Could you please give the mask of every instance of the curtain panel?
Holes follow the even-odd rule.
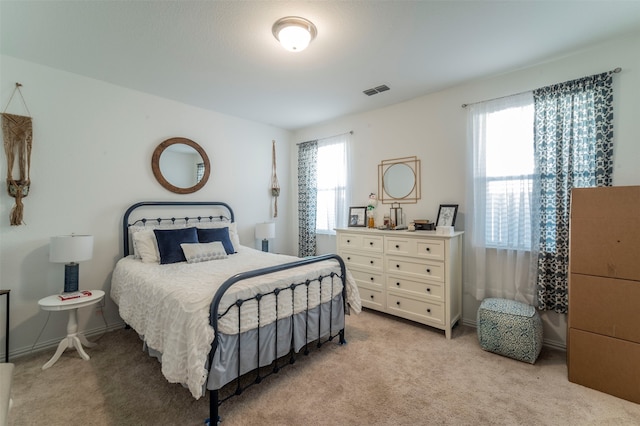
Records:
[[[314,256],[316,253],[316,219],[317,197],[317,157],[318,145],[317,140],[306,142],[298,145],[298,214],[299,228],[298,257]]]
[[[565,314],[568,310],[569,213],[571,189],[581,187],[608,186],[612,185],[613,157],[613,105],[612,77],[610,72],[537,89],[533,92],[535,109],[534,126],[534,157],[535,163],[534,206],[539,206],[537,219],[534,223],[534,237],[537,241],[537,282],[536,287],[538,308],[542,310],[552,310]]]
[[[496,153],[496,138],[512,141],[516,138],[525,138],[525,143],[531,144],[533,136],[533,100],[532,91],[521,94],[470,105],[468,115],[468,150],[471,154],[468,169],[467,197],[466,202],[468,219],[465,225],[465,288],[477,301],[489,297],[505,298],[533,304],[535,296],[535,270],[532,266],[530,253],[531,239],[531,202],[533,165],[528,174],[522,170],[515,170],[504,166],[504,157],[522,156],[522,152],[506,152],[500,149]],[[506,110],[515,118],[510,123],[505,116],[496,123],[494,116]],[[515,131],[507,129],[507,124],[511,124]],[[520,129],[523,125],[529,129]]]

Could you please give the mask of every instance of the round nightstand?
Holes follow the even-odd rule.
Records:
[[[54,356],[41,368],[44,370],[52,366],[60,357],[65,350],[69,347],[75,347],[82,359],[89,360],[90,358],[83,349],[82,345],[89,347],[97,345],[88,341],[84,335],[78,333],[77,309],[95,304],[101,301],[105,294],[103,290],[90,290],[91,295],[62,301],[57,294],[43,298],[38,303],[43,310],[52,311],[60,311],[69,310],[69,317],[67,327],[67,336],[60,342]]]

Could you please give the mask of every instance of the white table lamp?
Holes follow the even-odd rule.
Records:
[[[51,237],[50,244],[50,262],[57,263],[65,263],[65,275],[64,292],[66,293],[78,291],[79,266],[77,262],[88,260],[92,258],[93,248],[93,236],[89,235],[66,235],[62,236]]]
[[[263,223],[256,224],[255,231],[255,239],[262,239],[262,251],[267,252],[269,251],[268,245],[269,243],[268,239],[275,238],[275,222],[267,222]]]

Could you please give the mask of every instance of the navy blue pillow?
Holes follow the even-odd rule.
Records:
[[[195,227],[190,228],[184,228],[164,230],[160,229],[154,229],[155,236],[157,241],[161,264],[168,264],[182,262],[187,262],[180,244],[185,243],[198,243],[198,235]]]
[[[223,245],[228,255],[236,253],[229,237],[229,227],[223,227],[221,228],[204,228],[206,229],[198,228],[197,231],[197,236],[200,243],[208,243],[216,241],[220,241]]]

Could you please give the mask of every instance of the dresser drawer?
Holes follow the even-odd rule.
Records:
[[[395,237],[385,237],[385,251],[387,254],[410,255],[415,254],[415,240],[411,240],[407,238]]]
[[[417,278],[424,278],[435,281],[444,282],[444,268],[442,263],[408,258],[394,257],[388,257],[386,261],[387,272],[395,274],[405,274],[413,276]]]
[[[441,302],[444,300],[444,292],[443,287],[440,283],[432,281],[416,280],[394,275],[389,275],[387,278],[387,288],[398,293],[406,293],[412,295],[430,299],[434,301]]]
[[[416,256],[428,259],[444,261],[444,244],[443,240],[431,239],[405,238],[401,237],[385,237],[385,249],[386,254]]]
[[[351,234],[345,234],[339,233],[339,240],[338,244],[340,249],[345,249],[364,250],[381,253],[383,252],[383,236]]]
[[[371,271],[363,271],[355,269],[349,269],[356,282],[359,286],[362,284],[381,288],[384,284],[383,276],[382,273]]]
[[[445,245],[443,240],[420,239],[416,241],[416,255],[422,257],[429,259],[444,261],[445,259]]]
[[[444,311],[443,304],[435,302],[429,302],[403,296],[390,291],[387,294],[387,312],[410,319],[422,322],[428,322],[440,325],[444,324]]]
[[[381,272],[383,269],[383,259],[382,255],[376,255],[367,253],[347,252],[342,252],[341,256],[348,267],[358,267],[370,269]]]
[[[365,307],[381,311],[384,311],[384,299],[382,291],[383,290],[373,289],[366,287],[358,286],[358,290],[360,295],[362,306]]]

